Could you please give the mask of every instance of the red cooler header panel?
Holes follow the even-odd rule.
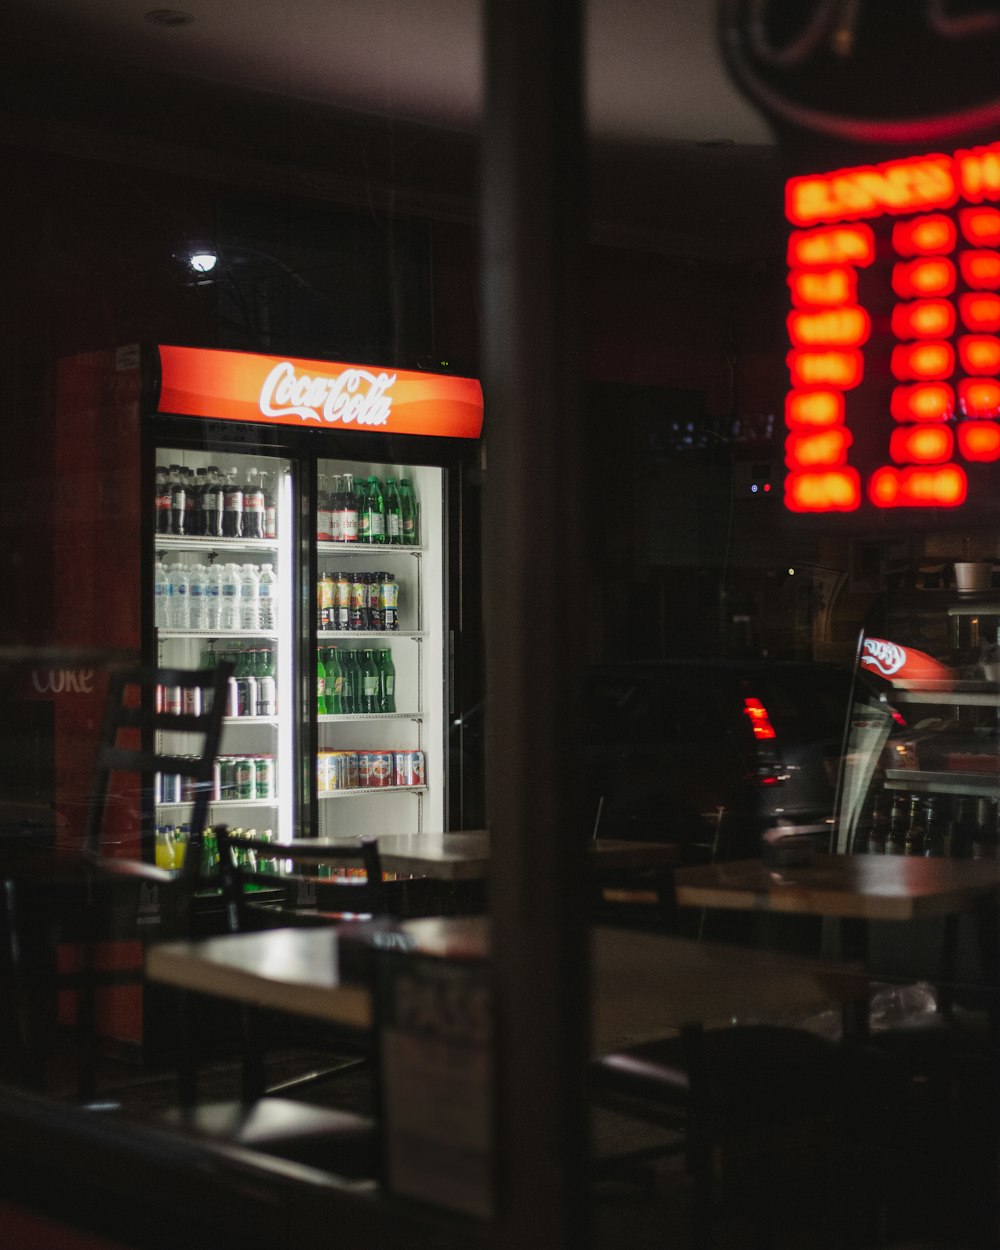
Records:
[[[787,255],[791,310],[787,317],[789,388],[785,404],[786,507],[795,512],[853,512],[865,505],[881,508],[957,508],[969,501],[995,499],[997,464],[1000,460],[1000,142],[990,145],[791,178],[786,185],[786,217],[792,225]]]
[[[234,421],[456,438],[478,438],[482,430],[483,400],[479,382],[468,378],[344,363],[162,345],[158,347],[161,369],[160,412]]]

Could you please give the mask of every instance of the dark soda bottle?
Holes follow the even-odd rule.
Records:
[[[272,474],[261,472],[261,484],[264,496],[264,538],[274,540],[277,536],[277,509]]]
[[[206,536],[215,537],[223,536],[224,490],[217,465],[208,465],[202,508],[203,531]]]
[[[874,854],[883,854],[886,848],[889,826],[889,813],[890,801],[889,796],[885,791],[881,791],[875,796],[871,823],[867,832],[866,847],[867,852]]]
[[[189,535],[201,533],[198,527],[199,520],[198,515],[200,501],[198,497],[199,481],[196,474],[192,474],[190,469],[185,468],[184,472],[186,492],[185,503],[185,533]]]
[[[399,492],[402,533],[402,541],[404,545],[419,545],[419,530],[418,507],[411,478],[401,478],[399,484]]]
[[[344,474],[342,480],[342,490],[340,495],[341,509],[341,539],[345,542],[356,542],[358,538],[358,503],[352,474]]]
[[[263,539],[265,535],[265,508],[264,493],[258,469],[250,469],[243,492],[243,521],[242,536],[253,539]]]
[[[180,535],[185,534],[186,512],[186,500],[187,494],[183,471],[179,465],[172,465],[170,472],[171,514],[171,534]]]
[[[155,471],[155,532],[159,534],[169,534],[171,530],[171,499],[169,470],[167,466],[157,465]]]
[[[223,537],[236,538],[243,537],[243,521],[244,495],[243,488],[238,479],[238,472],[234,467],[227,475],[224,492],[223,531]]]
[[[957,801],[950,831],[950,853],[952,858],[970,858],[972,853],[974,830],[974,815],[973,806],[974,800],[968,796],[961,796]]]

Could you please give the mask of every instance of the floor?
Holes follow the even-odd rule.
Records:
[[[593,1193],[591,1250],[685,1250],[696,1247],[692,1185],[680,1153],[675,1151],[617,1170],[606,1165],[625,1153],[682,1144],[680,1135],[601,1109],[595,1109],[592,1122],[592,1144],[597,1170]],[[787,1203],[769,1236],[747,1214],[720,1204],[712,1221],[711,1250],[743,1250],[747,1247],[771,1247],[775,1250],[924,1250],[989,1250],[1000,1243],[983,1230],[950,1231],[947,1224],[931,1233],[919,1223],[870,1229],[870,1235],[844,1231],[843,1213],[851,1209],[852,1195],[838,1195],[835,1211],[821,1217],[812,1201]],[[130,1060],[105,1056],[101,1060],[100,1097],[140,1113],[175,1101],[175,1074],[169,1063],[143,1067]],[[297,1096],[362,1112],[372,1110],[372,1072],[363,1068],[301,1091]],[[330,1062],[327,1050],[292,1043],[274,1048],[268,1057],[268,1081],[277,1082]],[[200,1069],[200,1094],[205,1098],[233,1096],[239,1089],[239,1065],[232,1055],[219,1055],[204,1062]],[[72,1100],[74,1096],[71,1066],[57,1057],[51,1069],[52,1095]],[[788,1198],[807,1198],[811,1180],[808,1167],[798,1160],[800,1173],[807,1178]],[[899,1176],[899,1187],[920,1185],[920,1178]]]

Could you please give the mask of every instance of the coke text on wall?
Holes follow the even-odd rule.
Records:
[[[791,178],[786,185],[786,216],[791,225],[787,254],[791,310],[787,316],[789,389],[785,403],[785,506],[795,512],[853,512],[866,501],[878,508],[958,508],[969,496],[969,467],[1000,463],[1000,143]]]

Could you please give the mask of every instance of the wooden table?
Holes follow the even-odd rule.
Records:
[[[422,875],[450,881],[483,879],[487,876],[491,857],[489,831],[458,831],[386,835],[377,838],[384,871],[400,874]],[[676,844],[595,839],[590,842],[593,869],[599,872],[635,868],[671,868],[678,862],[679,854]]]
[[[592,978],[593,1048],[595,1054],[662,1037],[689,1024],[708,1024],[814,1008],[835,1001],[856,1001],[866,993],[866,980],[860,966],[606,927],[592,929]],[[342,970],[343,935],[333,928],[277,930],[150,946],[145,956],[148,979],[187,990],[366,1030],[374,1025],[370,985],[350,978]],[[484,917],[424,918],[405,922],[392,929],[395,946],[414,954],[458,960],[490,957],[489,923]]]
[[[818,855],[811,864],[798,867],[771,868],[758,859],[680,868],[674,874],[677,904],[683,906],[832,917],[840,920],[839,953],[862,959],[868,956],[868,928],[871,921],[904,922],[941,917],[945,922],[942,956],[941,986],[947,1005],[957,959],[957,920],[963,912],[975,915],[982,979],[989,989],[1000,988],[1000,926],[998,922],[998,895],[1000,891],[1000,861],[873,855]],[[992,1010],[997,1011],[996,996],[991,994]]]

